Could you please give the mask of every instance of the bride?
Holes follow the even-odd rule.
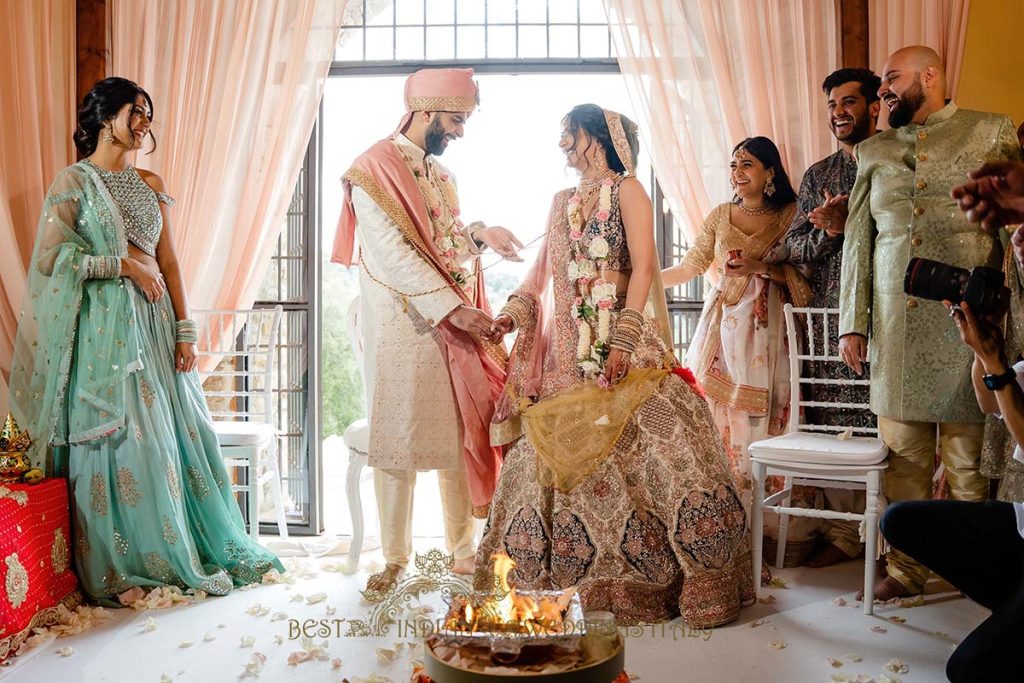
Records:
[[[491,555],[504,552],[517,563],[510,577],[518,588],[550,589],[578,586],[584,609],[613,611],[621,623],[656,622],[682,615],[691,628],[719,626],[736,618],[742,605],[754,599],[746,519],[710,412],[696,380],[674,360],[653,237],[651,202],[634,174],[638,144],[636,124],[618,114],[587,103],[576,107],[565,117],[560,145],[571,167],[581,174],[580,186],[558,192],[552,203],[547,234],[538,261],[492,325],[492,340],[518,330],[509,368],[509,379],[492,426],[492,441],[511,445],[477,556],[477,587],[490,587]]]

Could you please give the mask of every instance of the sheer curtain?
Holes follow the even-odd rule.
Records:
[[[194,308],[247,308],[254,302],[289,204],[316,116],[348,0],[261,0],[257,2],[226,2],[207,0],[111,0],[111,73],[138,81],[154,98],[157,149],[151,154],[138,153],[135,164],[161,174],[169,193],[180,202],[172,210],[175,244]]]
[[[880,73],[888,55],[900,48],[910,45],[926,45],[936,50],[944,62],[947,73],[947,97],[956,96],[964,53],[970,5],[970,0],[879,0],[872,0],[869,4],[869,51],[871,68]]]
[[[818,0],[769,0],[757,3],[723,0],[606,0],[611,31],[621,69],[628,82],[644,143],[674,215],[688,238],[693,239],[710,209],[733,196],[727,182],[730,149],[745,136],[767,135],[779,146],[786,169],[795,184],[809,165],[835,150],[835,144],[827,128],[825,104],[819,83],[840,64],[836,3]]]
[[[30,2],[0,2],[0,109],[3,113],[3,124],[0,128],[0,299],[0,412],[7,413],[7,380],[11,367],[14,340],[26,282],[26,274],[45,192],[58,171],[74,160],[72,137],[75,119],[75,0],[34,0]]]

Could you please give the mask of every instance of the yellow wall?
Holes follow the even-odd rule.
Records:
[[[964,59],[956,99],[957,104],[965,108],[984,111],[1009,114],[1018,125],[1024,120],[1024,14],[1024,0],[971,0]]]

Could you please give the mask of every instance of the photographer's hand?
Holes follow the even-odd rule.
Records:
[[[957,307],[948,301],[944,301],[960,333],[963,342],[972,349],[987,374],[1000,374],[1006,371],[1007,365],[1004,354],[1004,344],[1000,325],[1002,315],[998,313],[977,317],[967,303],[962,301]]]

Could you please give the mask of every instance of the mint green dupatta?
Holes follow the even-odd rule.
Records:
[[[46,195],[29,270],[28,285],[17,333],[10,385],[10,406],[21,427],[29,431],[34,442],[29,458],[49,475],[64,473],[65,465],[53,448],[103,438],[125,426],[125,381],[129,374],[141,368],[134,312],[126,279],[86,279],[92,257],[126,256],[127,246],[120,214],[98,175],[81,161],[60,171]],[[76,396],[66,395],[71,373],[75,373]]]

